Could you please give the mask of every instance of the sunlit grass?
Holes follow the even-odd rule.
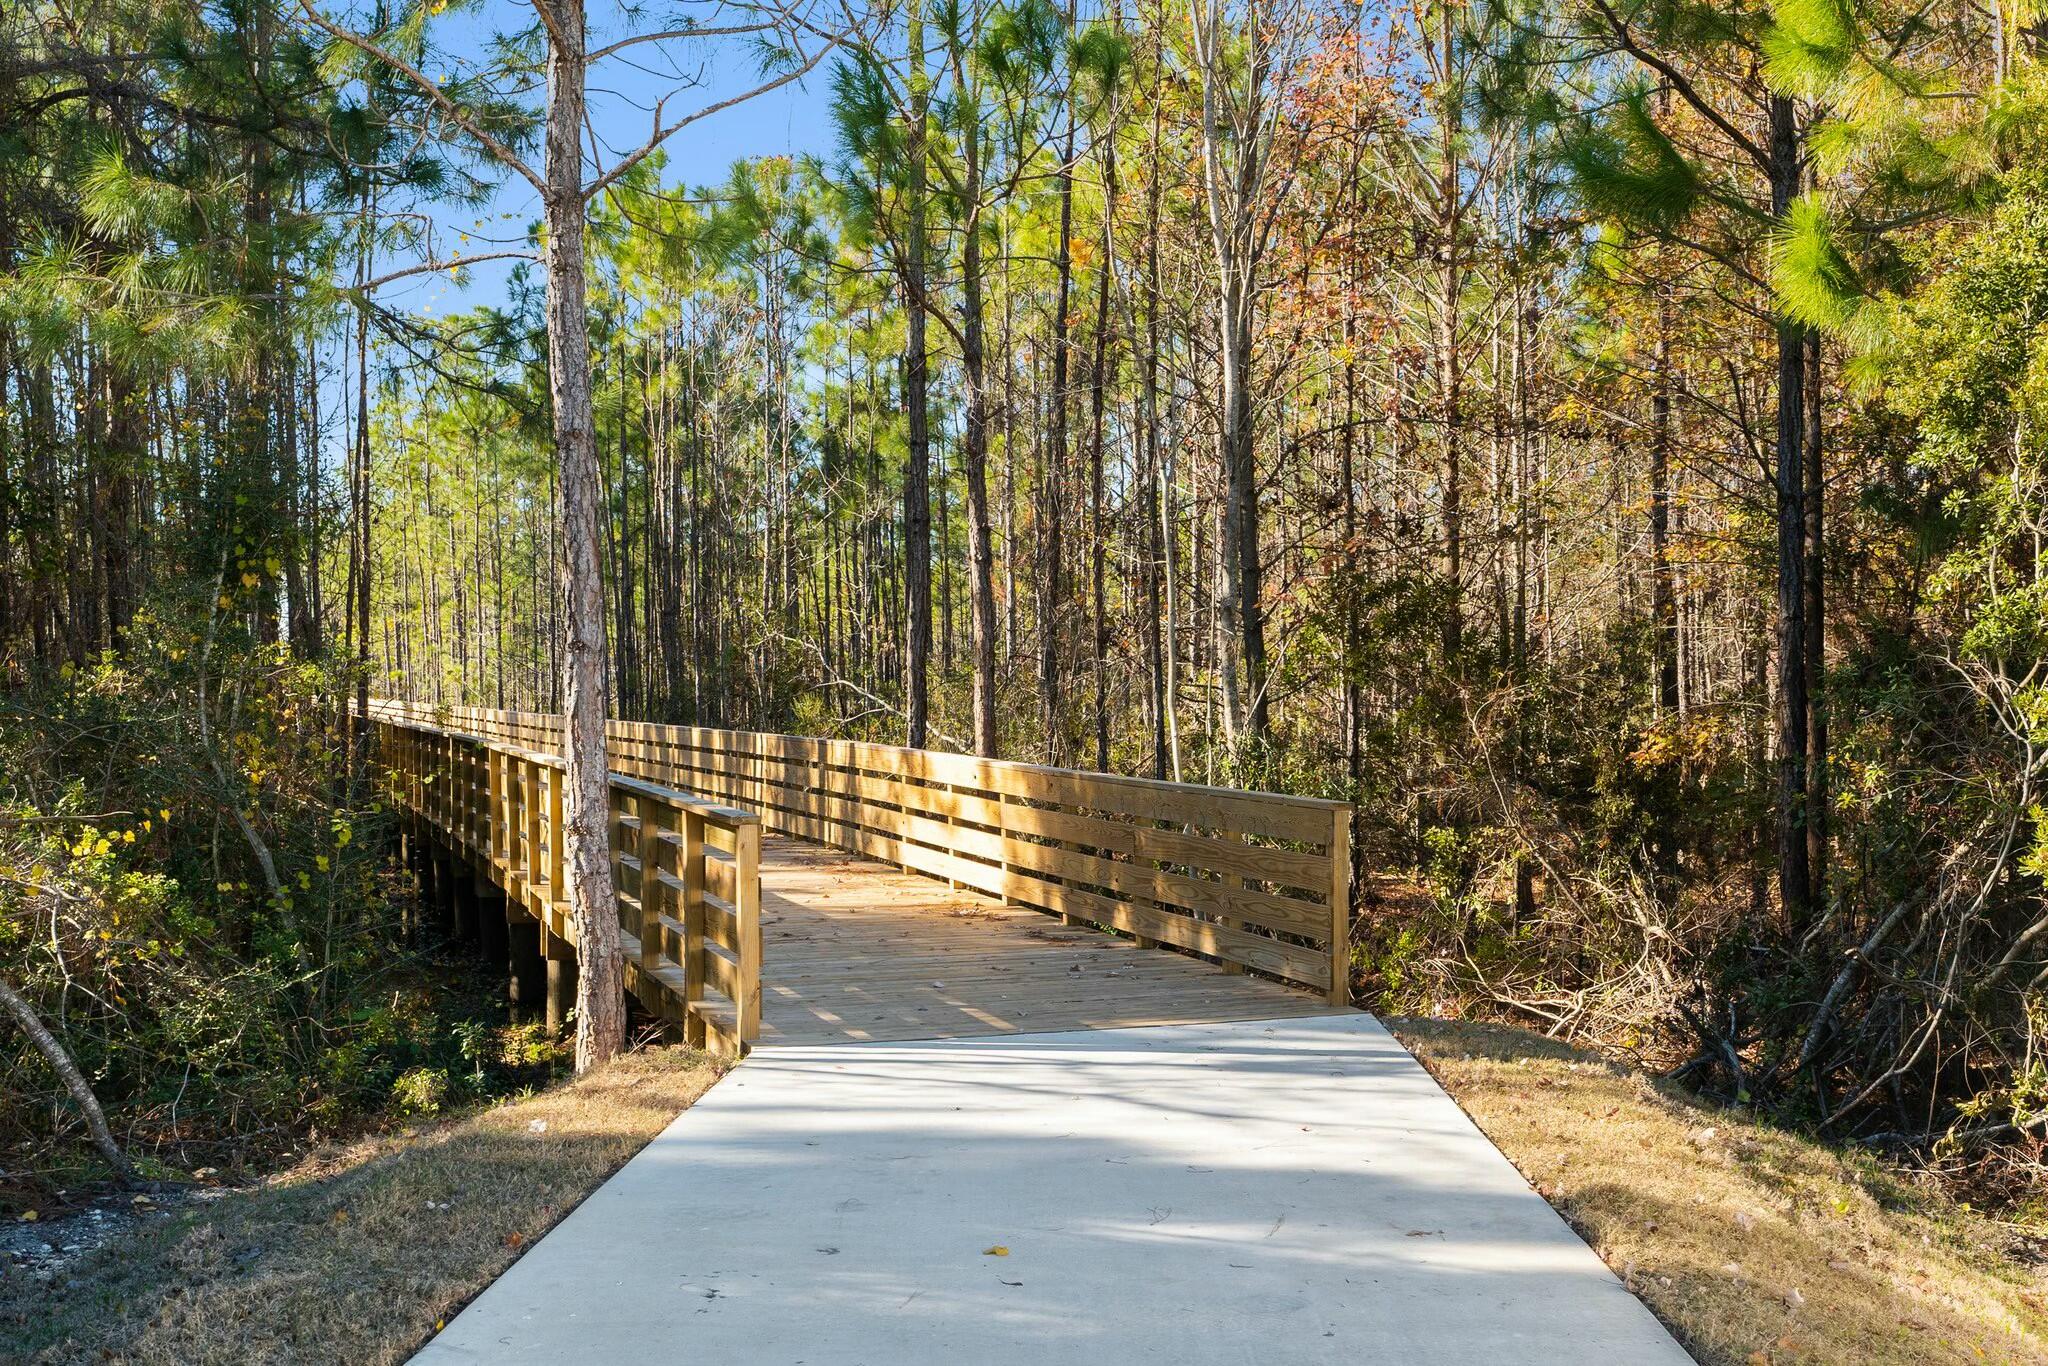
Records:
[[[2025,1241],[2008,1229],[1868,1158],[1843,1154],[1729,1111],[1698,1103],[1672,1088],[1528,1032],[1504,1027],[1427,1020],[1399,1020],[1392,1026],[1501,1150],[1702,1362],[1768,1366],[1786,1363],[2048,1362],[2048,1284]]]
[[[261,1188],[190,1206],[175,1219],[94,1253],[46,1284],[0,1279],[0,1340],[8,1360],[160,1363],[249,1362],[392,1362],[404,1360],[525,1249],[709,1087],[719,1071],[704,1055],[659,1048],[629,1056],[596,1075],[464,1118],[321,1153]]]

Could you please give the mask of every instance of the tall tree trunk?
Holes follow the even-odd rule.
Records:
[[[1825,685],[1825,625],[1822,409],[1821,335],[1809,328],[1804,335],[1805,376],[1803,514],[1805,531],[1804,594],[1804,664],[1806,676],[1807,730],[1805,813],[1810,906],[1816,910],[1825,906],[1828,880],[1828,836],[1827,731]]]
[[[583,0],[543,0],[552,18],[547,64],[545,251],[550,390],[558,477],[561,533],[558,566],[566,632],[561,682],[565,720],[565,782],[564,801],[566,894],[579,939],[576,1064],[579,1074],[612,1058],[624,1044],[623,977],[609,832],[610,793],[605,741],[607,715],[605,606],[600,571],[600,477],[595,442],[584,250],[585,219],[579,138],[584,124],[586,23]]]
[[[995,697],[995,612],[993,592],[993,560],[987,490],[988,427],[983,268],[980,238],[982,175],[978,126],[969,125],[962,138],[964,219],[962,257],[962,360],[966,384],[963,451],[967,492],[970,617],[972,637],[972,722],[974,751],[986,757],[997,757],[998,737]]]
[[[1178,758],[1174,748],[1171,667],[1167,636],[1170,607],[1163,590],[1169,551],[1160,436],[1159,371],[1160,366],[1159,303],[1160,284],[1159,225],[1163,176],[1147,176],[1145,259],[1145,340],[1139,368],[1144,467],[1140,474],[1147,525],[1146,628],[1152,703],[1154,775],[1163,780],[1178,774]],[[1148,164],[1157,165],[1163,107],[1159,98],[1163,78],[1160,64],[1155,64],[1151,96],[1152,112],[1149,133]],[[1132,345],[1137,345],[1134,323]]]
[[[1110,767],[1110,721],[1107,688],[1107,658],[1109,639],[1106,592],[1107,545],[1104,530],[1104,440],[1111,276],[1114,269],[1114,226],[1117,190],[1117,172],[1113,136],[1104,143],[1103,256],[1098,268],[1095,326],[1091,364],[1090,503],[1092,555],[1094,727],[1096,769],[1107,773]]]
[[[1805,378],[1805,342],[1802,328],[1782,318],[1776,326],[1777,366],[1775,477],[1777,548],[1777,622],[1779,738],[1776,836],[1781,906],[1790,926],[1804,926],[1810,910],[1811,880],[1807,836],[1808,715],[1804,496]],[[1792,99],[1774,95],[1770,102],[1770,159],[1774,216],[1781,217],[1800,190],[1802,168],[1796,110]]]
[[[908,296],[905,378],[908,436],[904,490],[904,583],[907,613],[907,744],[915,749],[927,746],[929,718],[929,671],[932,642],[929,375],[926,308],[928,84],[924,60],[923,0],[908,0],[907,46],[911,108],[906,146],[909,182],[904,268]]]
[[[1067,103],[1067,128],[1058,178],[1060,210],[1055,260],[1056,281],[1051,359],[1052,372],[1047,440],[1041,454],[1039,644],[1040,721],[1049,763],[1058,764],[1065,760],[1065,715],[1062,701],[1060,642],[1064,602],[1063,567],[1064,478],[1068,459],[1068,391],[1070,378],[1073,186],[1072,165],[1075,135],[1070,88]]]
[[[1458,328],[1463,283],[1462,238],[1463,185],[1457,139],[1464,122],[1456,102],[1462,92],[1452,88],[1437,116],[1440,142],[1436,194],[1439,263],[1434,344],[1444,481],[1442,508],[1446,600],[1442,630],[1442,643],[1446,664],[1454,669],[1463,650],[1462,367]],[[1448,74],[1457,62],[1457,6],[1439,5],[1443,69]]]
[[[1217,339],[1221,376],[1218,452],[1223,486],[1218,556],[1221,572],[1216,608],[1218,633],[1223,637],[1218,660],[1226,722],[1235,740],[1261,740],[1267,729],[1262,575],[1251,389],[1260,225],[1268,207],[1259,202],[1270,145],[1265,99],[1269,57],[1265,27],[1254,25],[1249,35],[1248,69],[1239,88],[1223,50],[1225,22],[1217,0],[1203,0],[1193,15],[1192,33],[1200,79],[1203,174],[1216,278]],[[1224,100],[1240,101],[1226,117]]]
[[[1679,700],[1678,629],[1675,589],[1669,541],[1670,513],[1671,408],[1670,355],[1670,302],[1668,286],[1657,285],[1657,330],[1653,360],[1650,465],[1650,548],[1651,552],[1653,655],[1657,704],[1660,715],[1667,718],[1676,715]]]

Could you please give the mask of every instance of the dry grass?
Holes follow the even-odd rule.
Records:
[[[1424,1019],[1389,1022],[1483,1130],[1701,1361],[1713,1364],[1999,1362],[2048,1362],[2048,1285],[2023,1238],[1892,1171],[1687,1098],[1674,1089],[1522,1030]]]
[[[107,1361],[140,1363],[401,1362],[520,1253],[707,1089],[719,1072],[708,1059],[680,1049],[637,1053],[595,1076],[400,1139],[381,1139],[328,1153],[263,1188],[193,1206],[164,1226],[93,1254],[54,1285],[0,1285],[0,1357],[38,1362]]]

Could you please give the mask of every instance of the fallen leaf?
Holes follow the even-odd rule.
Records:
[[[524,1235],[516,1230],[507,1234],[504,1240],[505,1247],[514,1250],[520,1249],[525,1240]]]
[[[984,1255],[999,1257],[1008,1257],[1010,1249],[1004,1245],[994,1245],[984,1250]]]
[[[22,1212],[19,1216],[20,1221],[25,1222],[36,1222],[39,1218],[39,1212],[34,1209],[29,1209]]]

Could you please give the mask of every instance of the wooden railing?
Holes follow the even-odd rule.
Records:
[[[760,1036],[762,949],[759,866],[762,823],[758,815],[615,771],[610,780],[611,829],[627,986],[648,1008],[681,1022],[687,1042],[734,1054],[745,1052]],[[556,937],[573,945],[577,936],[566,899],[562,759],[529,743],[537,737],[510,726],[480,729],[383,707],[379,712],[382,754],[394,797]]]
[[[772,830],[839,847],[1029,906],[1279,977],[1347,1001],[1349,972],[1350,806],[1332,801],[1122,777],[877,744],[614,721],[607,730],[611,764],[619,772],[755,809]],[[539,714],[380,702],[380,716],[422,718],[531,748],[559,749],[560,718]]]

